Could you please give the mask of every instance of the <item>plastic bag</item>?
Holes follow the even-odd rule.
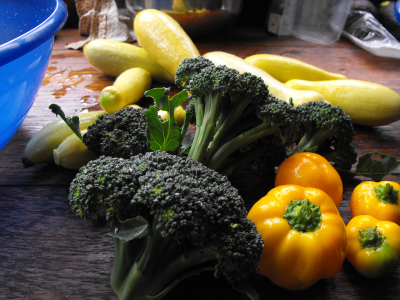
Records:
[[[382,25],[371,13],[363,11],[351,11],[347,19],[342,35],[363,49],[377,56],[395,58],[400,58],[400,42],[389,32]]]

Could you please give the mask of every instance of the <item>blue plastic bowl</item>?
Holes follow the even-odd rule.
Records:
[[[19,128],[33,104],[45,74],[53,47],[54,37],[66,22],[67,16],[67,9],[63,0],[0,0],[0,150],[5,146]]]
[[[395,3],[394,10],[394,14],[396,19],[399,24],[400,24],[400,0],[399,0]]]

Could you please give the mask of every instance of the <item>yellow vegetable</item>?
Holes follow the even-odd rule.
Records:
[[[42,127],[30,140],[26,146],[23,154],[22,161],[25,168],[40,164],[44,164],[53,162],[53,150],[57,148],[65,139],[73,133],[73,132],[63,120],[58,120],[49,123]],[[96,121],[99,116],[105,114],[105,111],[96,111],[78,114],[80,122],[80,129],[83,130]]]
[[[106,39],[97,39],[92,41],[91,41],[85,45],[83,51],[86,58],[92,65],[106,74],[112,76],[116,77],[126,70],[137,67],[143,68],[149,72],[153,80],[157,81],[174,83],[174,79],[161,65],[154,61],[144,49],[128,43],[114,41]]]
[[[296,153],[288,157],[278,168],[275,178],[275,186],[290,184],[293,185],[299,185],[305,187],[313,187],[322,190],[329,195],[337,207],[341,203],[343,192],[343,183],[339,174],[329,161],[322,156],[316,153],[306,152],[299,152],[301,153]]]
[[[246,61],[266,72],[276,79],[283,83],[291,79],[298,79],[314,81],[315,80],[329,80],[346,79],[347,77],[342,74],[329,72],[325,70],[304,62],[300,60],[280,55],[266,54],[257,54],[245,58]]]
[[[141,108],[141,106],[134,104],[132,105],[127,105],[127,107]]]
[[[182,106],[178,106],[174,111],[174,117],[179,126],[183,126],[185,119],[186,115],[186,111],[184,110]]]
[[[266,195],[253,205],[248,214],[248,218],[255,223],[264,240],[264,248],[260,260],[260,274],[268,278],[277,285],[286,289],[297,291],[306,289],[315,284],[318,280],[335,276],[341,270],[346,254],[346,238],[345,225],[336,206],[330,197],[324,192],[316,188],[293,185],[281,185],[270,190]]]
[[[78,138],[76,134],[72,134],[65,139],[59,146],[58,148],[53,151],[54,162],[58,165],[69,169],[73,169],[77,170],[81,167],[85,165],[91,160],[98,158],[99,156],[87,148],[80,138]],[[83,136],[87,130],[83,130],[81,132]]]
[[[293,79],[286,82],[286,85],[292,88],[301,90],[316,91],[324,95],[325,99],[333,105],[338,106],[344,110],[352,119],[354,123],[367,126],[376,126],[385,125],[396,121],[400,119],[400,95],[393,90],[383,85],[371,82],[350,79],[323,81],[313,81],[297,80]]]
[[[107,112],[111,114],[122,108],[126,106],[137,102],[143,98],[144,94],[151,86],[151,76],[149,72],[142,68],[133,68],[125,71],[118,76],[112,86],[105,87],[101,92],[99,96],[99,102],[102,108]]]
[[[179,127],[183,126],[185,119],[186,113],[182,106],[178,106],[174,111],[174,117]],[[159,112],[158,110],[158,115],[162,118],[166,120],[168,120],[168,112],[166,111],[160,110]]]
[[[394,222],[388,221],[381,221],[369,215],[359,215],[350,220],[346,227],[347,241],[348,247],[346,257],[359,273],[368,278],[375,279],[391,275],[400,267],[400,226]]]
[[[139,45],[148,52],[151,57],[169,72],[173,77],[181,61],[185,58],[192,58],[200,56],[199,52],[195,45],[180,25],[171,17],[166,13],[153,9],[147,9],[139,12],[136,16],[134,22],[134,29]]]
[[[400,198],[399,194],[400,190],[400,184],[393,181],[382,181],[378,182],[370,181],[363,181],[355,187],[351,196],[350,205],[350,211],[353,217],[359,215],[369,215],[379,220],[386,221],[390,221],[400,225]]]
[[[306,91],[296,90],[287,86],[276,79],[266,72],[252,65],[248,62],[241,58],[232,54],[220,51],[215,51],[204,54],[203,56],[207,58],[217,65],[225,65],[230,68],[237,69],[240,73],[249,72],[253,74],[262,78],[268,87],[271,94],[277,98],[284,101],[289,102],[291,98],[295,106],[311,101],[325,101],[325,99],[320,93],[313,91]]]

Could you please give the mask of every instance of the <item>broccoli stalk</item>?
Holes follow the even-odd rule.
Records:
[[[118,232],[118,234],[113,234],[114,238],[115,246],[114,264],[111,276],[111,285],[120,299],[135,299],[139,300],[144,299],[161,299],[180,282],[188,277],[198,274],[203,271],[214,271],[217,263],[216,252],[213,248],[193,247],[187,249],[181,246],[172,238],[163,238],[153,223],[152,227],[142,216],[135,219],[131,219],[125,222],[133,223],[133,225],[128,231]],[[143,232],[144,229],[147,236],[136,235],[136,231]],[[125,238],[126,233],[133,233],[134,237]]]

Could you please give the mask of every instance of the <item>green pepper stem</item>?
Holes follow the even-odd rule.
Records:
[[[320,207],[315,205],[307,199],[305,200],[291,200],[290,204],[286,207],[286,211],[283,217],[295,230],[308,232],[313,231],[319,228],[321,224],[321,216]]]
[[[368,248],[376,250],[383,245],[386,239],[386,237],[378,230],[376,226],[374,227],[367,228],[359,231],[359,241],[362,249],[367,248]]]
[[[399,190],[394,189],[392,185],[390,183],[386,183],[386,185],[384,185],[380,184],[380,185],[374,188],[374,192],[377,198],[381,201],[387,203],[398,204],[398,198]]]

